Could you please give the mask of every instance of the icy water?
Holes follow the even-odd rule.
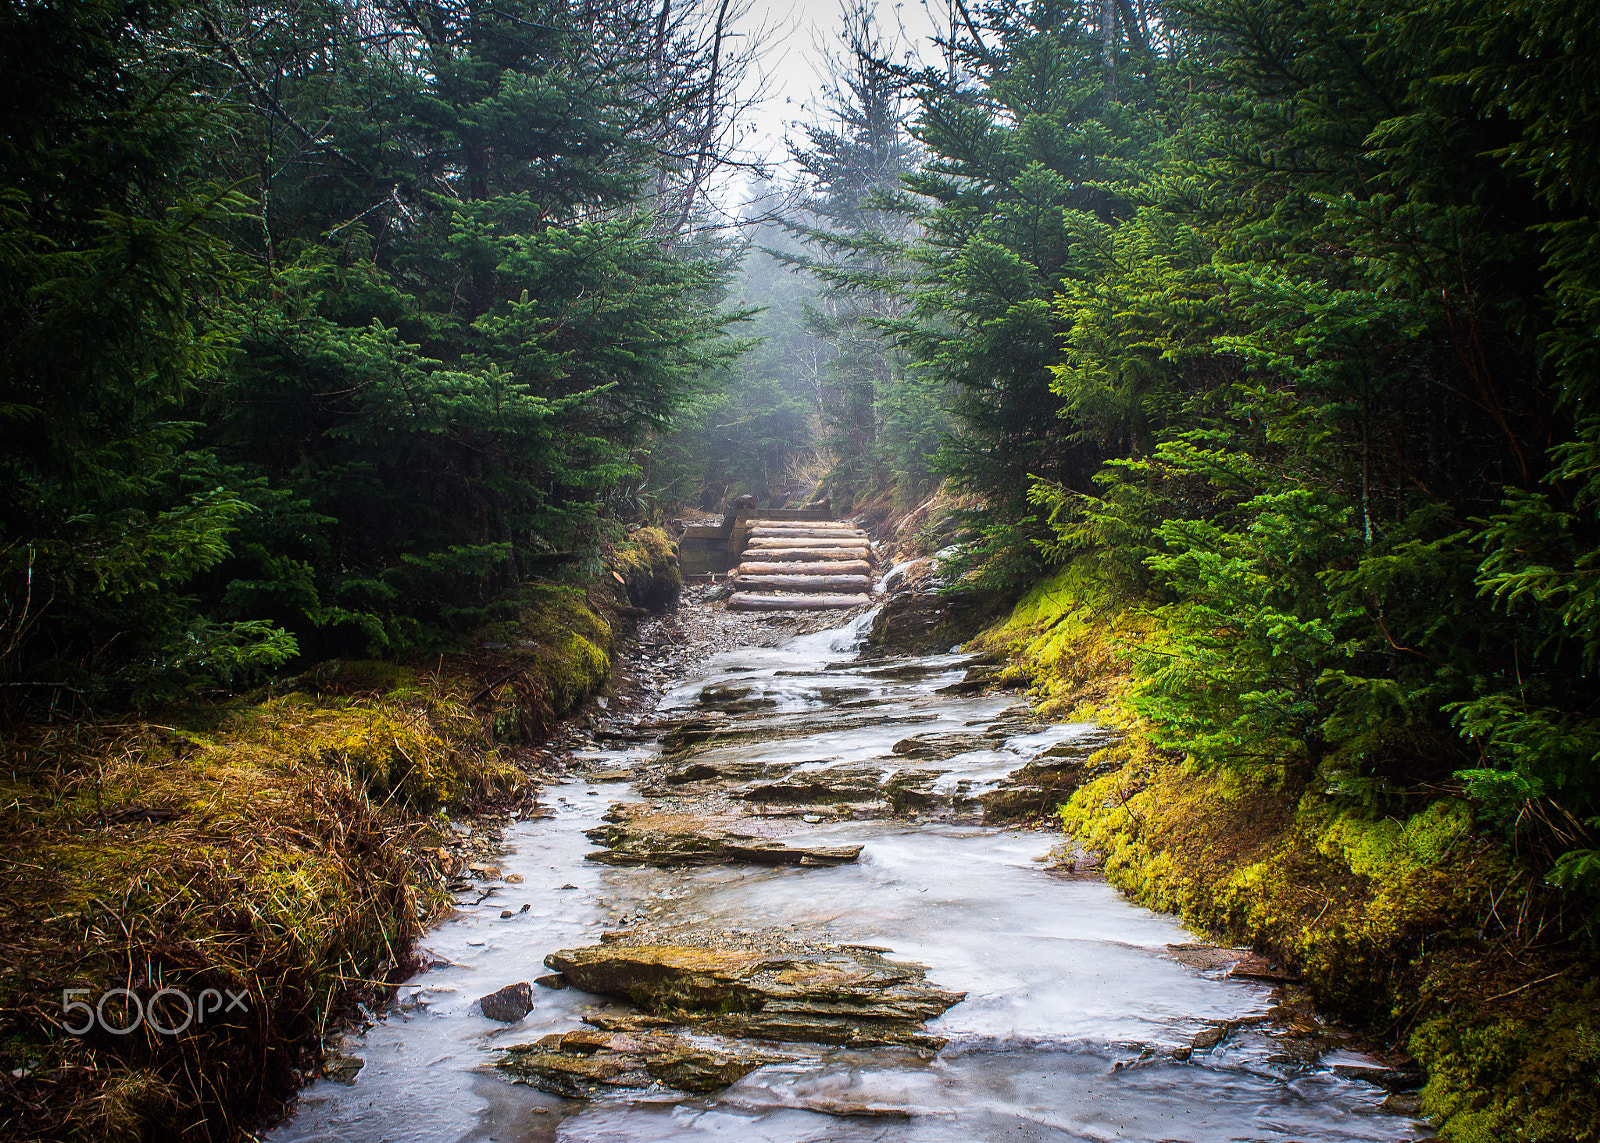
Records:
[[[721,1143],[1045,1141],[1400,1141],[1426,1137],[1422,1124],[1382,1111],[1383,1090],[1345,1073],[1370,1061],[1345,1052],[1317,1057],[1287,1050],[1281,1030],[1261,1020],[1273,1002],[1270,988],[1180,964],[1168,946],[1196,940],[1171,918],[1131,905],[1106,883],[1052,874],[1040,861],[1060,838],[1041,833],[903,820],[821,822],[785,841],[865,845],[858,863],[829,868],[725,866],[670,870],[610,867],[585,860],[596,847],[584,837],[613,802],[639,798],[628,782],[594,783],[576,777],[544,791],[553,816],[507,827],[501,873],[522,876],[476,904],[477,893],[462,894],[459,912],[426,940],[433,967],[407,982],[377,1024],[346,1047],[366,1062],[353,1085],[322,1081],[305,1091],[296,1115],[269,1136],[273,1141],[606,1141],[703,1140]],[[634,1092],[572,1102],[504,1081],[491,1065],[505,1046],[580,1027],[582,1016],[626,1007],[579,991],[535,988],[535,1009],[509,1028],[479,1015],[477,997],[542,974],[547,952],[596,943],[602,931],[630,920],[790,934],[891,948],[895,958],[927,965],[929,982],[968,995],[928,1027],[949,1042],[932,1060],[906,1050],[785,1045],[789,1056],[712,1095]],[[889,747],[911,734],[990,732],[982,746],[937,763],[943,789],[978,792],[1054,744],[1093,739],[1092,725],[1023,726],[1009,696],[952,697],[933,693],[962,676],[961,656],[857,662],[859,624],[765,649],[742,649],[710,658],[662,700],[662,714],[693,714],[705,688],[736,683],[765,704],[761,717],[792,735],[719,747],[696,757],[802,761],[809,767],[923,765],[894,758]],[[585,752],[577,762],[599,773],[636,765],[656,751],[651,748]],[[1170,1055],[1210,1026],[1247,1021],[1219,1044],[1179,1062]]]

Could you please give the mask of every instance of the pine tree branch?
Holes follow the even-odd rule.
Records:
[[[232,68],[254,95],[260,106],[289,126],[307,145],[327,152],[353,168],[372,177],[376,177],[329,142],[309,130],[290,114],[254,74],[237,50],[232,40],[223,34],[215,14],[207,9],[201,13],[201,21],[207,33],[226,56]]]

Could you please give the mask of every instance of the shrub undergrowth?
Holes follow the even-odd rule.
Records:
[[[1300,976],[1310,1001],[1361,1028],[1380,1045],[1410,1053],[1427,1073],[1422,1106],[1448,1140],[1593,1140],[1600,1117],[1594,950],[1586,943],[1583,902],[1546,883],[1459,788],[1394,786],[1377,792],[1341,781],[1336,757],[1308,784],[1295,766],[1262,761],[1224,765],[1159,747],[1128,699],[1137,647],[1160,643],[1159,614],[1117,597],[1081,558],[1026,593],[1009,617],[974,643],[1009,654],[1008,673],[1026,678],[1045,715],[1096,720],[1122,731],[1118,741],[1088,760],[1090,777],[1058,811],[1066,831],[1103,857],[1107,879],[1139,902],[1177,915],[1220,941],[1248,943]]]

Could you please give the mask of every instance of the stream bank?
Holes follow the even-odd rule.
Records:
[[[1131,681],[1125,649],[1152,640],[1154,617],[1136,602],[1111,598],[1086,563],[1070,565],[1023,596],[1009,616],[970,643],[1053,718],[1092,718],[1117,729],[1117,740],[1092,758],[1082,787],[1063,801],[1060,820],[1071,835],[1104,854],[1106,877],[1135,900],[1230,942],[1246,945],[1282,964],[1298,1003],[1334,1015],[1389,1050],[1413,1058],[1428,1080],[1415,1103],[1451,1139],[1467,1143],[1591,1141],[1600,1118],[1600,967],[1583,950],[1581,909],[1530,872],[1492,826],[1480,828],[1460,789],[1424,788],[1369,806],[1331,782],[1303,790],[1286,781],[1280,767],[1203,768],[1151,747],[1144,727],[1123,702]]]
[[[749,1140],[1228,1139],[1411,1140],[1427,1131],[1394,1109],[1391,1091],[1413,1081],[1307,1013],[1278,1003],[1269,966],[1241,951],[1204,945],[1170,919],[1129,904],[1055,833],[986,824],[986,799],[1093,756],[1108,743],[1095,723],[1042,723],[1009,691],[965,685],[976,663],[960,653],[891,657],[860,654],[870,613],[839,629],[805,631],[791,621],[744,620],[744,644],[665,666],[667,687],[654,707],[611,710],[590,727],[535,812],[504,827],[501,853],[424,942],[428,967],[405,983],[381,1018],[343,1043],[351,1083],[325,1080],[304,1093],[298,1113],[271,1136],[278,1141],[413,1139],[623,1140],[716,1138]]]
[[[605,686],[636,619],[678,594],[676,556],[664,532],[646,529],[611,551],[605,569],[589,582],[532,582],[504,601],[505,619],[472,635],[455,651],[405,661],[327,661],[248,695],[205,698],[149,716],[6,728],[0,824],[8,842],[0,861],[0,1137],[9,1140],[229,1140],[276,1113],[318,1069],[324,1031],[385,1002],[390,986],[415,971],[414,942],[451,907],[452,891],[488,867],[498,824],[530,809],[532,788],[560,763],[560,721]],[[199,1018],[211,995],[238,999]]]

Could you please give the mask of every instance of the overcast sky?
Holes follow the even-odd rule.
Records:
[[[794,122],[813,122],[821,117],[816,101],[820,84],[817,42],[833,43],[841,24],[840,0],[753,0],[747,22],[758,26],[764,23],[770,28],[760,69],[765,80],[767,97],[752,119],[758,131],[750,144],[774,162],[785,157],[782,144],[785,133],[794,134]],[[926,61],[937,59],[937,50],[930,41],[936,27],[942,29],[945,22],[945,0],[877,0],[877,18],[884,43],[902,60],[910,50]]]

